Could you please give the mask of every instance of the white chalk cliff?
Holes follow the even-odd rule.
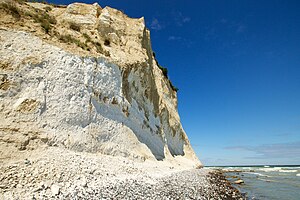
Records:
[[[143,18],[137,19],[130,18],[120,11],[108,7],[102,8],[97,4],[92,5],[77,3],[66,6],[55,6],[37,3],[13,3],[17,8],[17,14],[12,13],[3,5],[12,1],[1,1],[0,43],[0,154],[2,158],[8,157],[19,151],[30,150],[45,146],[56,146],[70,149],[75,151],[98,152],[110,155],[117,155],[139,160],[151,159],[155,160],[171,160],[180,157],[197,165],[201,165],[193,150],[181,124],[177,109],[177,95],[156,61],[151,48],[150,35]],[[44,21],[38,20],[37,15],[44,17],[50,28],[43,25]]]

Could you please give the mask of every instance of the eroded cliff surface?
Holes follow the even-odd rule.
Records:
[[[97,4],[92,5],[76,3],[65,6],[54,6],[37,3],[18,3],[2,0],[0,8],[0,100],[0,129],[1,157],[5,158],[12,155],[17,151],[29,150],[48,145],[65,147],[76,151],[99,152],[111,155],[119,155],[141,160],[150,159],[173,159],[177,156],[190,160],[196,165],[201,164],[195,154],[181,125],[177,109],[177,95],[173,87],[158,65],[151,49],[150,33],[147,29],[143,18],[137,19],[130,18],[120,11],[108,7],[102,8]]]

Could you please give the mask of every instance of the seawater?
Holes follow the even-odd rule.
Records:
[[[217,168],[225,170],[230,171],[225,173],[227,178],[231,183],[238,179],[241,179],[245,182],[242,185],[232,184],[243,193],[244,193],[247,199],[260,200],[300,200],[300,166],[233,166],[231,167],[208,167],[213,169]],[[241,171],[239,172],[233,172],[235,171]]]

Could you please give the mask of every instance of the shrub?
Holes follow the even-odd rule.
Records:
[[[26,0],[13,0],[20,4],[23,4],[28,1]]]
[[[88,34],[84,33],[82,34],[85,39],[85,45],[87,46],[86,50],[90,51],[90,46],[89,48],[87,44],[89,43],[93,43],[93,42]]]
[[[55,24],[57,23],[56,19],[48,14],[44,11],[38,9],[36,10],[37,14],[30,13],[26,13],[24,14],[33,18],[33,19],[36,23],[40,23],[41,27],[43,28],[46,33],[49,33],[52,27],[51,24]]]
[[[57,22],[58,21],[54,18],[56,17],[53,17],[46,13],[44,13],[44,18],[48,21],[49,21],[50,24],[56,24]]]
[[[42,21],[40,22],[41,26],[47,34],[50,32],[51,28],[51,26],[49,22],[47,21]]]
[[[19,19],[20,19],[21,15],[21,12],[20,11],[14,3],[1,3],[0,6],[2,8],[7,12],[11,14],[14,18]]]
[[[59,36],[59,40],[60,40],[65,43],[70,43],[74,40],[73,39],[71,35],[61,35]]]
[[[70,35],[60,35],[59,37],[59,41],[60,40],[65,43],[71,44],[73,43],[77,45],[79,47],[86,50],[89,50],[89,47],[87,46],[88,45],[75,38]]]
[[[73,22],[70,22],[69,25],[70,29],[74,30],[75,31],[80,32],[81,27],[80,26],[80,25]]]
[[[168,72],[167,68],[165,68],[159,64],[156,58],[155,52],[153,52],[153,56],[157,65],[162,71],[165,77],[168,78]]]
[[[153,52],[153,56],[156,62],[157,66],[161,69],[163,74],[169,81],[170,87],[171,87],[173,91],[178,92],[179,89],[173,85],[171,81],[169,80],[168,75],[168,69],[164,67],[159,64],[156,58],[155,52]]]
[[[103,49],[100,43],[98,42],[92,42],[93,44],[96,48],[98,53],[103,53]]]
[[[163,67],[162,66],[158,64],[158,67],[162,70],[163,74],[167,79],[168,77],[168,69]]]
[[[86,39],[86,43],[91,42],[92,44],[92,41],[89,35],[85,33],[82,34],[85,39]]]
[[[43,8],[46,10],[44,11],[48,12],[52,10],[53,9],[49,6],[47,6]]]
[[[178,92],[179,89],[173,85],[173,83],[169,80],[170,85],[173,91]]]
[[[28,2],[37,3],[43,3],[39,0],[27,0]]]
[[[38,23],[42,23],[42,22],[46,21],[50,24],[55,24],[57,23],[57,19],[56,21],[55,17],[50,16],[49,14],[43,11],[41,12],[40,10],[36,11],[39,13],[37,14],[27,14],[30,16],[34,19],[34,21]]]

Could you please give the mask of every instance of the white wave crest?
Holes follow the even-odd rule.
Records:
[[[273,172],[281,170],[281,168],[277,169],[279,168],[259,168],[258,171],[269,172]]]
[[[279,170],[279,172],[286,173],[293,173],[299,171],[297,170]]]
[[[245,172],[243,173],[258,175],[256,176],[267,177],[273,177],[268,175],[267,175],[255,172]]]
[[[279,167],[275,167],[273,168],[259,168],[258,171],[269,172],[274,172],[289,173],[293,173],[298,172],[298,170],[294,168]]]

